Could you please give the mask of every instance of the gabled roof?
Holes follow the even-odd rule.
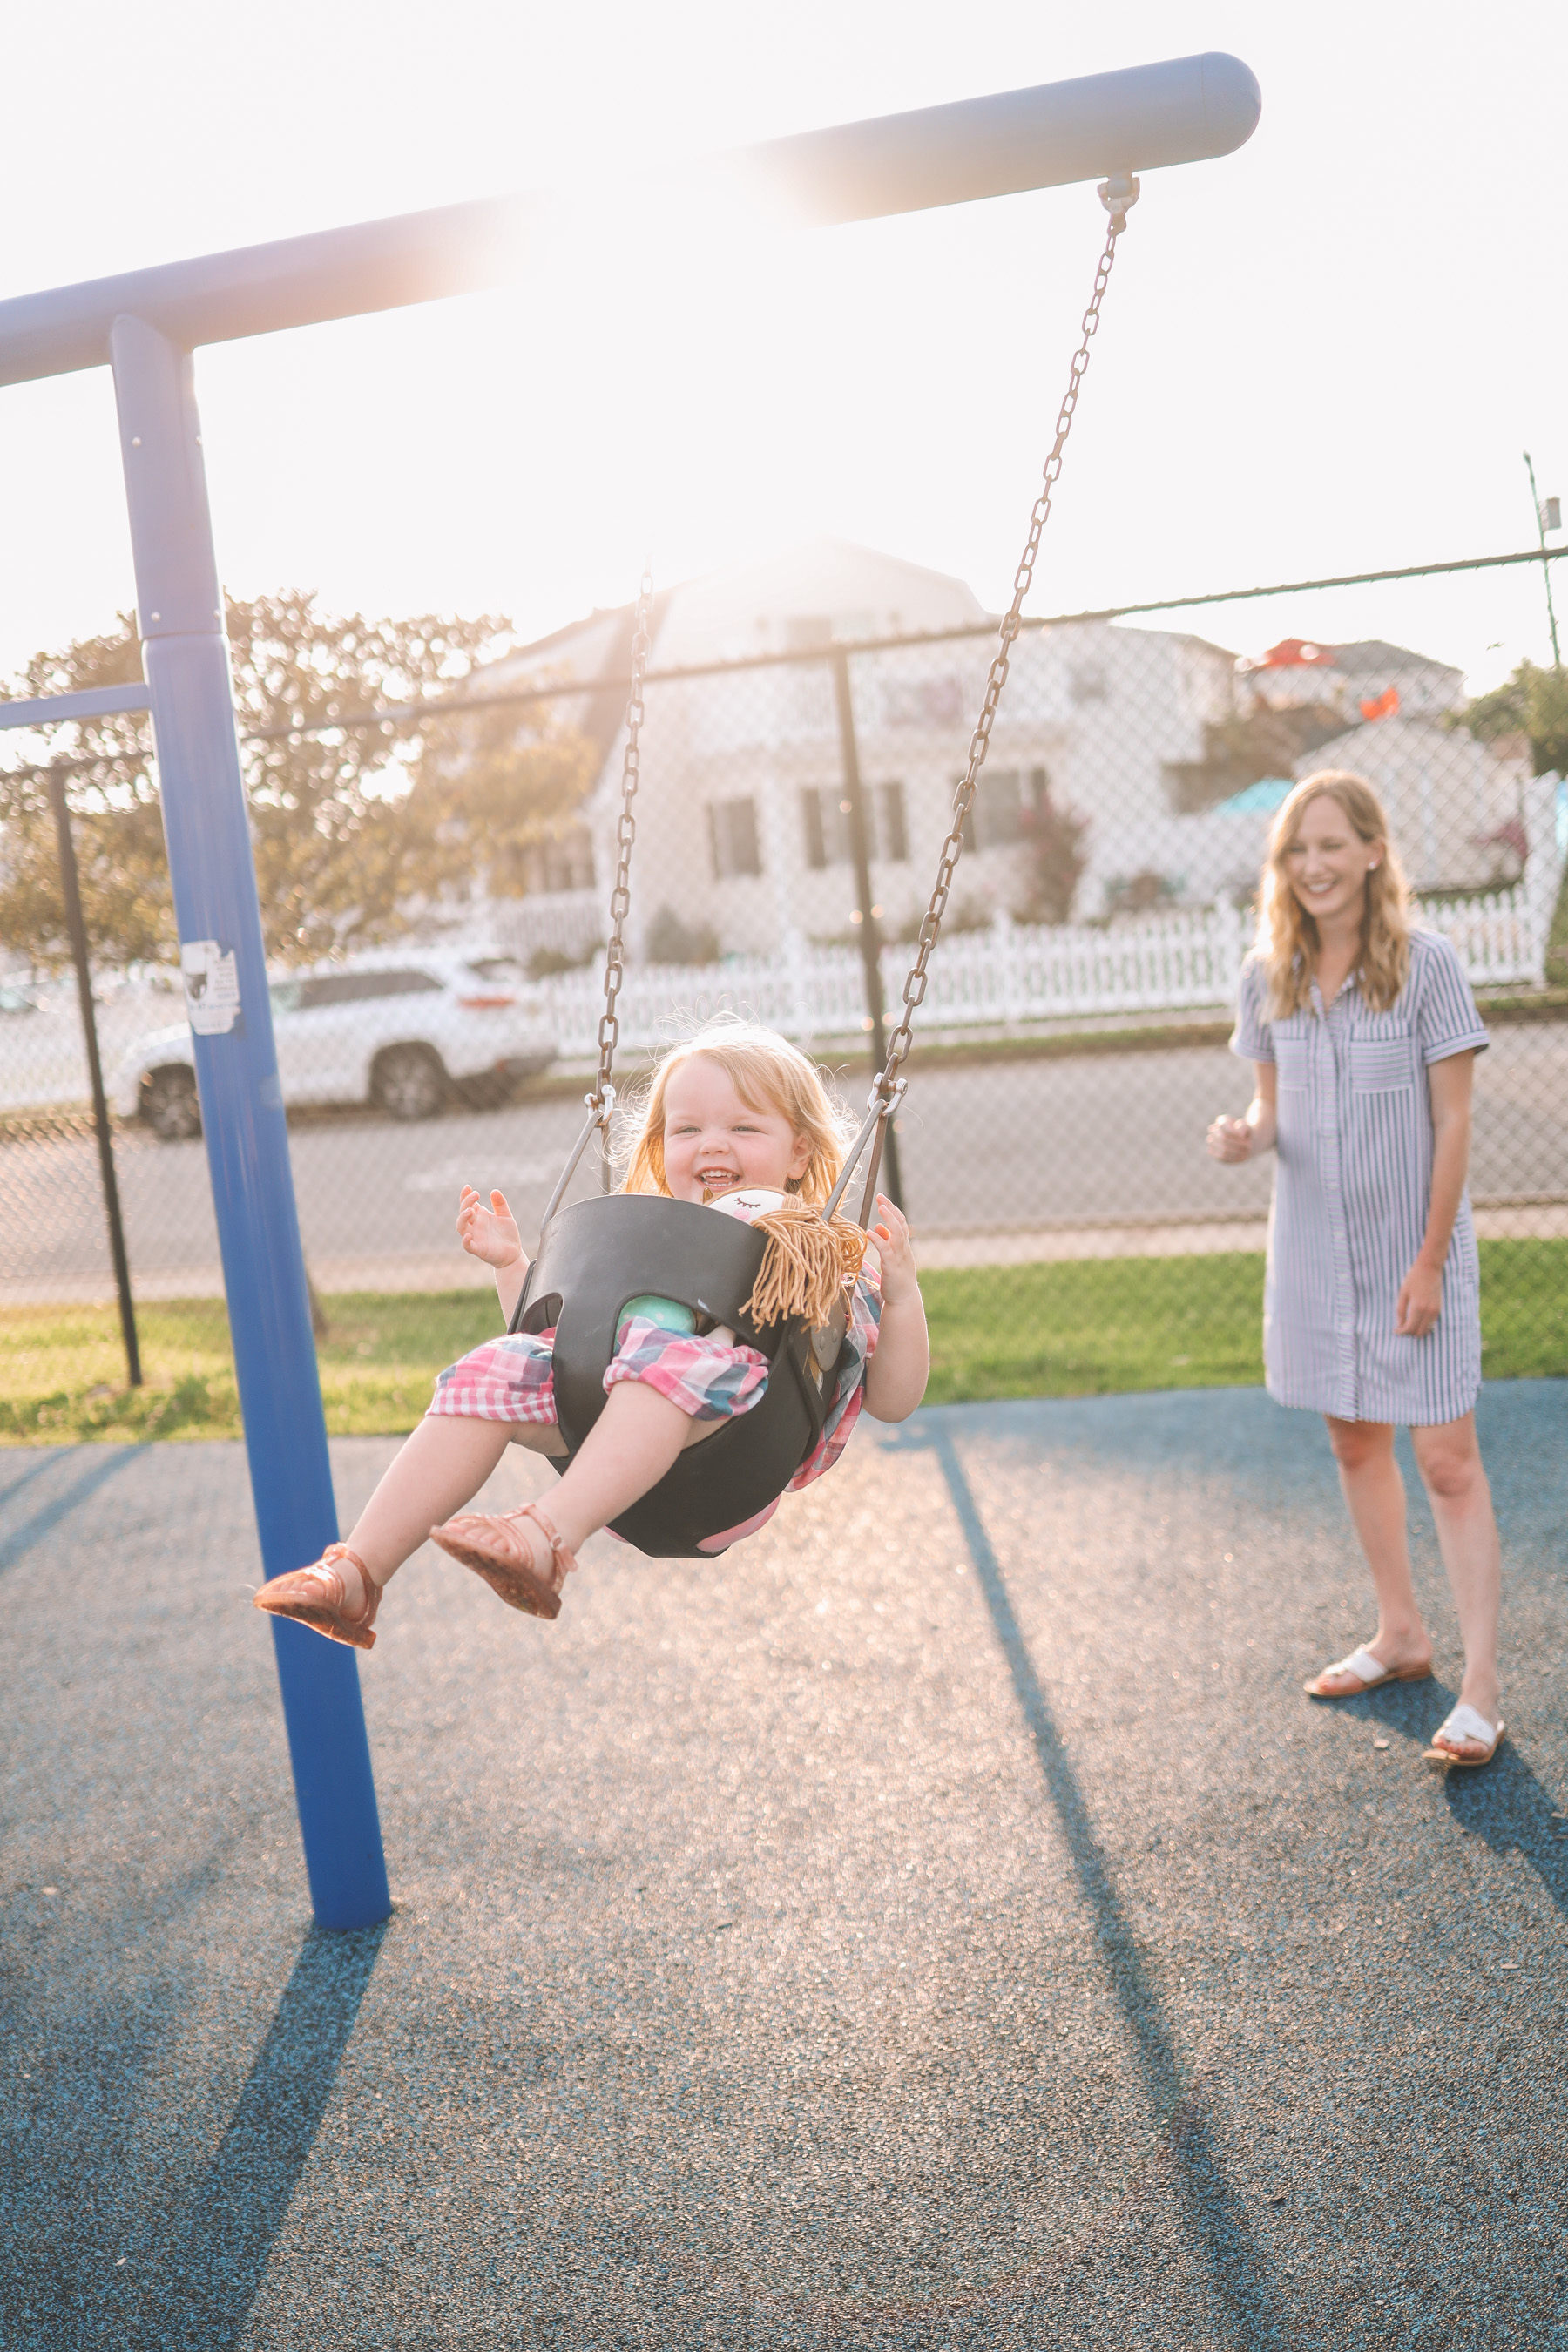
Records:
[[[599,679],[609,681],[604,691],[584,697],[575,717],[576,730],[587,738],[602,761],[617,734],[625,713],[625,681],[629,674],[636,620],[635,604],[616,608],[600,609],[503,656],[475,673],[460,692],[485,692],[514,687],[589,684]],[[655,597],[650,617],[650,634],[655,643],[670,596]]]
[[[1362,640],[1333,647],[1333,667],[1348,677],[1396,670],[1452,671],[1455,676],[1460,675],[1455,666],[1382,640]]]
[[[656,663],[660,666],[705,662],[784,646],[793,625],[826,621],[844,634],[892,634],[984,623],[987,614],[965,582],[907,560],[823,536],[764,557],[676,583],[655,598],[653,633]],[[492,687],[540,680],[624,677],[627,673],[635,606],[629,604],[594,612],[487,665],[484,682]]]

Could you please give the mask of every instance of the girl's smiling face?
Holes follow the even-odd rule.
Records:
[[[672,1197],[701,1203],[705,1193],[719,1194],[742,1187],[781,1191],[804,1174],[811,1158],[810,1141],[794,1131],[787,1118],[776,1108],[756,1108],[744,1102],[721,1063],[699,1053],[672,1074],[665,1095],[662,1146],[666,1181]]]
[[[1359,918],[1364,902],[1367,876],[1383,862],[1384,843],[1364,841],[1331,793],[1320,792],[1309,802],[1302,814],[1294,838],[1283,854],[1284,869],[1297,900],[1320,923],[1353,914]]]

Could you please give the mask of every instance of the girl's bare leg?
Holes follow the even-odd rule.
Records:
[[[697,1422],[651,1386],[629,1380],[610,1389],[604,1411],[546,1505],[568,1548],[573,1550],[648,1491],[673,1465],[683,1449],[722,1426],[721,1423]]]
[[[1394,1449],[1394,1431],[1390,1424],[1343,1421],[1325,1416],[1346,1502],[1373,1578],[1379,1607],[1377,1630],[1367,1646],[1384,1665],[1394,1670],[1430,1658],[1432,1646],[1414,1591],[1407,1539],[1405,1490]]]
[[[723,1420],[701,1421],[687,1413],[648,1384],[623,1381],[611,1389],[600,1417],[543,1506],[545,1513],[566,1551],[572,1552],[656,1486],[685,1449],[717,1433]],[[542,1527],[525,1507],[500,1515],[531,1549],[534,1569],[559,1591],[562,1570],[554,1561]],[[477,1524],[462,1526],[459,1541],[447,1544],[460,1559],[474,1566],[473,1544],[484,1554],[484,1514]],[[370,1510],[382,1499],[379,1488]]]
[[[1500,1586],[1500,1539],[1471,1412],[1453,1423],[1413,1429],[1411,1438],[1432,1508],[1439,1544],[1458,1615],[1466,1663],[1460,1697],[1494,1727],[1499,1718],[1498,1630]]]
[[[427,1538],[432,1528],[462,1508],[486,1482],[505,1452],[513,1433],[510,1423],[447,1416],[425,1417],[396,1455],[345,1540],[378,1585],[384,1586],[395,1570]],[[346,1609],[353,1614],[363,1600],[359,1577],[351,1560],[337,1563],[346,1589]]]

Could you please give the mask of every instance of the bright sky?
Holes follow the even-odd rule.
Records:
[[[566,182],[599,194],[631,172],[612,230],[505,292],[204,351],[197,370],[221,567],[233,593],[310,585],[339,609],[505,611],[530,635],[632,593],[645,546],[665,583],[826,531],[963,575],[990,604],[1003,603],[1103,227],[1092,188],[1066,189],[744,247],[695,269],[636,195],[639,162],[1212,47],[1243,56],[1264,89],[1262,124],[1237,157],[1147,175],[1113,283],[1035,598],[1040,611],[1523,547],[1533,539],[1521,448],[1532,449],[1542,494],[1568,493],[1568,307],[1562,302],[1566,14],[1550,0],[1458,0],[1122,1],[1114,11],[1037,0],[795,0],[788,9],[702,0],[541,8],[531,0],[274,0],[262,13],[193,0],[79,0],[19,13],[7,26],[6,182],[0,290],[10,293],[476,194]],[[0,391],[6,560],[0,573],[0,668],[109,621],[134,600],[107,372]],[[1539,571],[1199,614],[1191,625],[1244,651],[1284,635],[1388,635],[1463,666],[1478,688],[1548,648]]]

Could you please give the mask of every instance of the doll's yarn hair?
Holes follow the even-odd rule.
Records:
[[[1312,971],[1321,945],[1317,923],[1293,889],[1286,863],[1308,806],[1319,797],[1331,798],[1363,842],[1382,844],[1383,859],[1367,876],[1358,975],[1361,992],[1372,1010],[1390,1010],[1408,979],[1413,898],[1379,796],[1369,781],[1351,772],[1323,771],[1306,777],[1294,787],[1278,812],[1272,826],[1263,871],[1256,948],[1267,971],[1268,1015],[1278,1020],[1310,1006]]]
[[[838,1212],[826,1222],[816,1207],[793,1202],[754,1217],[752,1226],[768,1237],[763,1267],[745,1306],[745,1312],[759,1328],[783,1318],[800,1316],[812,1327],[826,1324],[839,1297],[860,1271],[868,1237],[859,1226]]]

